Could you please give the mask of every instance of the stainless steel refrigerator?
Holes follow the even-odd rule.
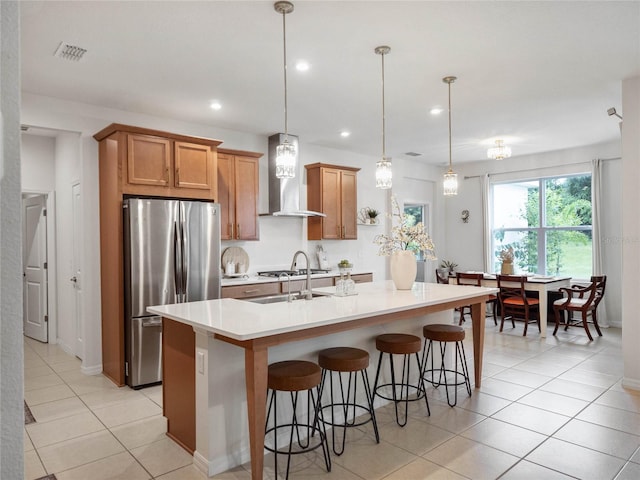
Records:
[[[167,199],[129,198],[123,201],[124,232],[125,324],[125,371],[127,384],[135,389],[160,382],[162,377],[161,351],[162,339],[162,318],[151,315],[146,311],[147,306],[188,302],[220,298],[220,220],[219,205],[211,202],[189,201]]]

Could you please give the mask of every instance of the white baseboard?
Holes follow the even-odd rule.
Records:
[[[640,380],[636,379],[632,379],[624,377],[623,376],[622,385],[623,387],[638,391],[640,391]]]
[[[58,338],[57,340],[57,344],[67,354],[75,356],[75,352],[74,351],[70,346],[63,342]]]
[[[193,457],[193,464],[197,469],[208,477],[221,473],[250,461],[250,454],[248,450],[244,449],[242,451],[220,458],[216,461],[209,461],[201,454],[197,451],[194,452]]]
[[[89,366],[81,366],[81,372],[86,375],[96,375],[102,373],[102,366],[100,363],[99,365]]]

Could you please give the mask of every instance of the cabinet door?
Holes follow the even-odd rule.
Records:
[[[214,164],[211,150],[208,146],[175,141],[175,188],[182,188],[211,190],[214,177],[213,172]]]
[[[235,221],[236,239],[249,240],[255,240],[259,239],[257,214],[258,204],[258,183],[259,167],[257,158],[240,156],[236,156],[234,168],[235,184]]]
[[[171,171],[171,143],[169,140],[151,136],[130,134],[127,137],[128,146],[127,155],[127,183],[137,185],[148,185],[165,187],[169,187],[172,183],[173,174]]]
[[[228,240],[233,239],[235,220],[235,191],[234,182],[235,178],[234,171],[234,157],[224,154],[218,153],[218,201],[220,204],[221,240]]]
[[[322,207],[321,211],[327,216],[322,219],[322,238],[327,239],[338,239],[342,238],[341,208],[340,201],[341,192],[340,183],[340,170],[329,168],[322,168],[321,182],[322,202]]]
[[[355,172],[347,171],[341,171],[341,200],[340,204],[341,210],[342,234],[343,239],[357,239],[357,178]]]

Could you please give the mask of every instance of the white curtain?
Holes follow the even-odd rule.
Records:
[[[483,251],[484,255],[483,262],[483,268],[484,272],[490,273],[492,256],[491,247],[491,228],[490,205],[490,189],[489,174],[485,174],[481,177],[482,181],[482,204],[483,226]]]
[[[603,260],[601,229],[602,174],[602,169],[603,161],[599,158],[592,160],[592,269],[593,275],[605,275]],[[605,301],[602,301],[598,308],[598,322],[601,327],[609,327],[605,305]]]

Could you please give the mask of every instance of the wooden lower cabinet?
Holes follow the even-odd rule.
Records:
[[[266,283],[225,286],[221,288],[221,298],[234,298],[238,299],[263,297],[273,295],[278,295],[284,293],[288,293],[289,286],[287,281],[264,282]],[[341,277],[325,277],[315,278],[311,276],[311,288],[317,288],[334,286],[336,280]],[[290,281],[290,292],[297,292],[306,288],[306,279],[302,278],[298,278]],[[373,273],[367,273],[365,274],[356,274],[351,276],[355,283],[373,282]]]
[[[272,282],[268,283],[252,284],[232,286],[225,286],[221,288],[221,298],[234,298],[238,299],[259,297],[272,295],[276,295],[280,293],[280,284],[277,282]]]
[[[192,326],[173,321],[163,317],[162,352],[163,374],[163,415],[168,419],[167,430],[167,435],[192,454],[196,448],[196,410],[195,387],[195,334]]]

